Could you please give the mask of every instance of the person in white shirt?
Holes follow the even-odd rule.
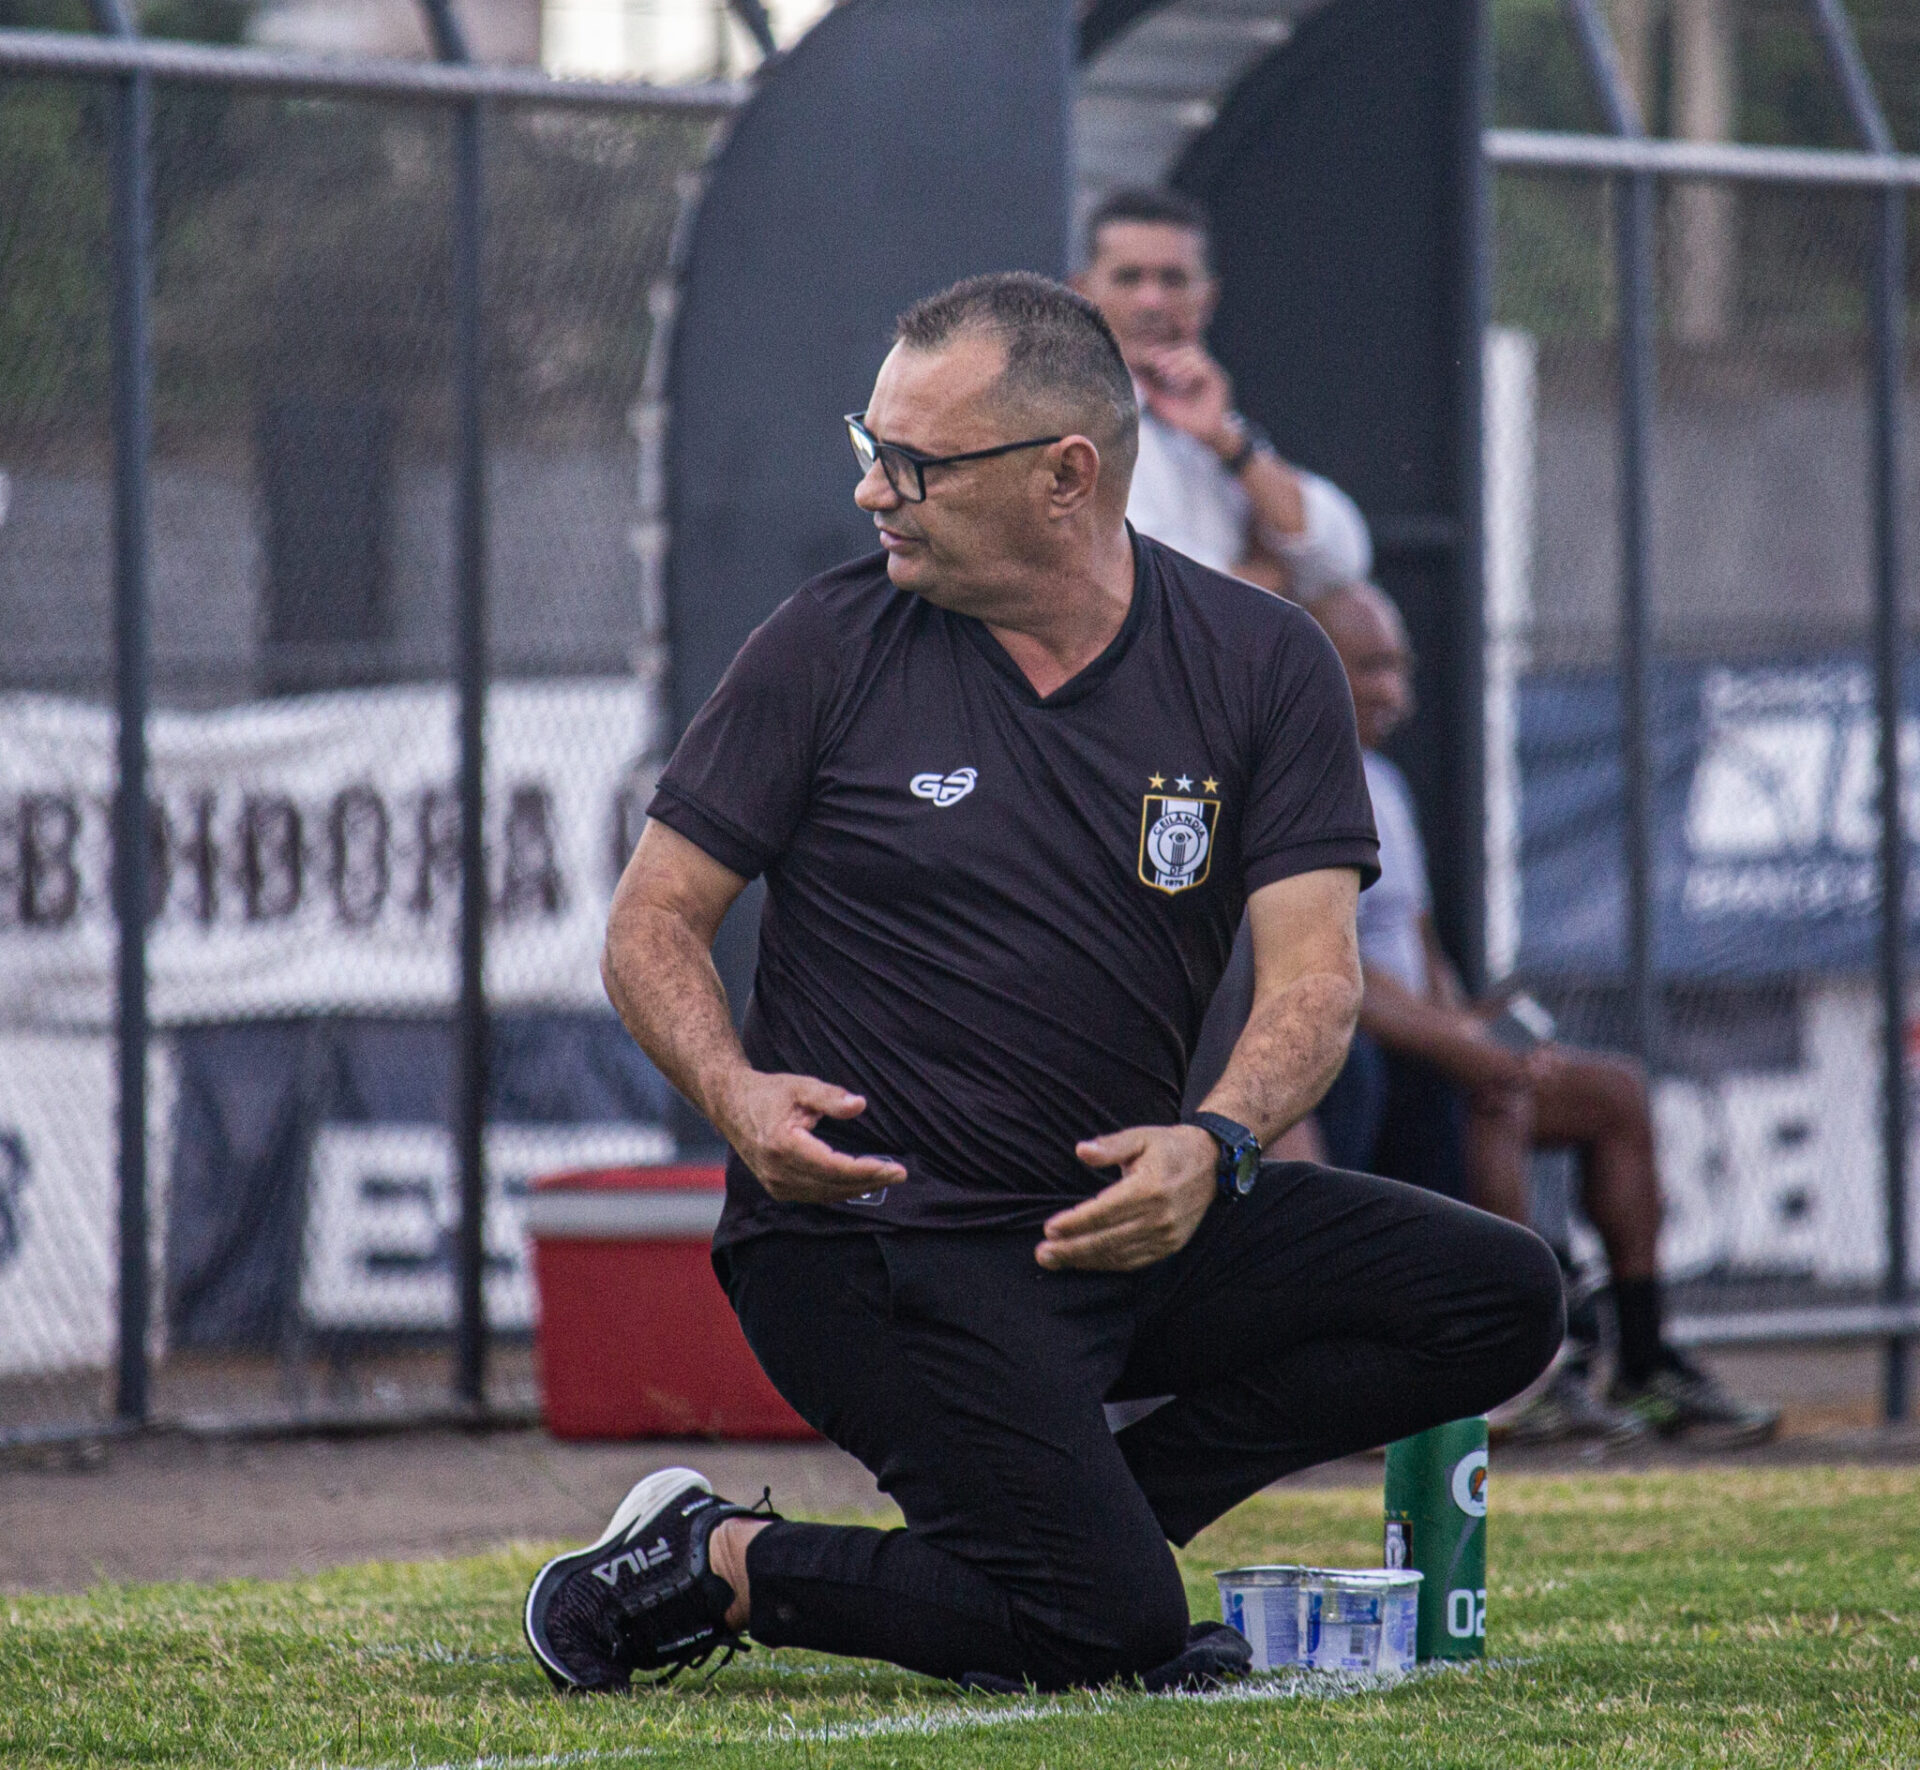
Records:
[[[1350,498],[1327,480],[1283,460],[1261,433],[1234,409],[1231,380],[1202,342],[1219,294],[1210,266],[1206,217],[1197,205],[1173,192],[1133,189],[1113,193],[1094,210],[1088,223],[1086,265],[1074,285],[1100,308],[1117,337],[1141,398],[1140,446],[1126,515],[1136,528],[1207,566],[1308,604],[1326,589],[1367,576],[1373,560],[1366,521]]]
[[[1126,515],[1134,527],[1202,564],[1302,603],[1371,571],[1372,547],[1365,521],[1352,499],[1326,479],[1286,462],[1233,405],[1231,379],[1202,342],[1219,294],[1210,263],[1207,218],[1198,205],[1175,192],[1135,188],[1113,192],[1094,209],[1086,225],[1086,266],[1073,281],[1107,318],[1135,381],[1140,410],[1139,445]],[[1197,1103],[1217,1080],[1253,999],[1251,946],[1243,927],[1191,1064],[1189,1098]],[[1269,1152],[1276,1160],[1321,1160],[1325,1152],[1311,1115],[1286,1131]]]
[[[1412,658],[1400,612],[1378,587],[1359,581],[1323,595],[1310,606],[1341,658],[1351,691],[1379,841],[1380,879],[1359,900],[1357,932],[1365,991],[1349,1062],[1321,1104],[1330,1165],[1358,1168],[1461,1196],[1494,1213],[1525,1224],[1531,1205],[1529,1156],[1535,1148],[1571,1147],[1579,1163],[1581,1204],[1606,1248],[1618,1332],[1616,1370],[1604,1405],[1586,1391],[1586,1372],[1570,1360],[1513,1423],[1516,1435],[1541,1438],[1709,1430],[1725,1442],[1752,1442],[1772,1435],[1778,1413],[1736,1399],[1665,1340],[1655,1251],[1662,1204],[1645,1073],[1631,1058],[1545,1040],[1519,1050],[1496,1027],[1509,998],[1471,998],[1434,929],[1423,846],[1407,781],[1378,748],[1412,710]]]

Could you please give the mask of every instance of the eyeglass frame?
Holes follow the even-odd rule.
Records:
[[[866,425],[864,411],[844,415],[843,419],[863,475],[872,468],[864,459],[860,438],[865,438],[892,489],[905,502],[923,502],[927,498],[924,469],[993,458],[1028,448],[1051,445],[1066,440],[1065,435],[1038,437],[977,450],[942,456],[928,455],[903,445],[881,440]],[[896,458],[912,468],[915,491],[910,492],[900,484],[888,463],[890,458]]]

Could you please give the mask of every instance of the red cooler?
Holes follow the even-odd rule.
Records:
[[[776,1392],[756,1362],[709,1264],[709,1243],[724,1200],[723,1170],[716,1166],[670,1166],[559,1174],[535,1181],[527,1215],[540,1308],[536,1353],[547,1425],[557,1438],[618,1439],[698,1436],[747,1439],[805,1438],[816,1435]]]

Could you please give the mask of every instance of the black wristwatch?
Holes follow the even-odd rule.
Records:
[[[1221,465],[1230,476],[1237,479],[1255,455],[1264,449],[1271,450],[1272,444],[1265,431],[1236,411],[1230,415],[1241,430],[1243,440],[1232,456],[1222,459]]]
[[[1237,1200],[1251,1192],[1258,1175],[1262,1152],[1258,1139],[1249,1128],[1219,1114],[1203,1111],[1192,1114],[1190,1121],[1214,1138],[1220,1149],[1215,1179],[1222,1194],[1229,1200]]]

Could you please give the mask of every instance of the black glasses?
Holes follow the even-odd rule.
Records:
[[[846,414],[845,422],[863,478],[877,460],[894,492],[906,502],[925,501],[924,469],[991,458],[1032,447],[1049,445],[1064,440],[1062,436],[1040,437],[952,455],[934,456],[876,438],[864,423],[864,413]]]

